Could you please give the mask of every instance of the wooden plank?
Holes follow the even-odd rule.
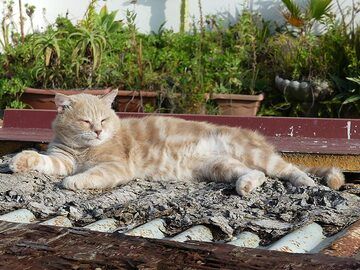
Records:
[[[360,119],[332,119],[310,118],[274,117],[249,117],[227,116],[199,115],[171,114],[156,114],[168,117],[170,116],[195,121],[204,121],[212,123],[237,127],[242,127],[257,130],[266,136],[275,137],[296,137],[319,138],[357,139],[360,139]],[[48,110],[21,110],[10,109],[5,110],[4,123],[4,127],[21,128],[32,128],[47,129],[51,128],[51,123],[56,115],[56,111]],[[150,115],[145,113],[117,113],[120,118],[131,117],[142,117]]]
[[[344,155],[360,155],[360,120],[332,119],[289,118],[244,117],[191,115],[169,115],[167,114],[163,116],[173,116],[189,120],[202,121],[231,126],[248,128],[259,131],[268,137],[269,142],[275,145],[278,151],[288,153],[304,153],[321,154]],[[19,141],[42,142],[50,142],[53,136],[50,125],[56,115],[56,111],[40,110],[6,110],[5,115],[4,128],[0,129],[0,140],[5,141]],[[149,114],[137,113],[118,113],[119,117],[143,117]]]
[[[267,137],[270,143],[274,145],[278,151],[288,153],[296,153],[319,154],[346,155],[355,155],[360,159],[360,139],[351,139],[351,140],[336,138],[329,138],[327,139],[315,138],[283,137]]]
[[[230,245],[198,242],[186,243],[173,242],[164,240],[149,239],[127,236],[116,233],[111,234],[89,231],[82,229],[52,227],[33,224],[16,224],[12,226],[5,222],[0,222],[0,228],[5,228],[0,231],[0,269],[24,269],[25,264],[28,269],[134,269],[267,269],[360,269],[360,261],[350,258],[343,258],[333,257],[321,254],[294,254],[258,249],[241,248]]]
[[[53,133],[51,129],[45,129],[23,128],[2,128],[4,129],[0,129],[0,141],[5,141],[26,142],[34,142],[47,143],[51,141],[53,137]]]
[[[356,155],[355,159],[358,159],[360,164],[360,140],[353,139],[351,140],[331,138],[331,139],[322,140],[310,138],[267,137],[268,141],[274,145],[279,152],[290,153],[326,154],[339,155]],[[38,129],[28,128],[24,129],[20,128],[5,128],[0,131],[0,141],[18,141],[47,143],[51,141],[53,137],[53,132],[49,129]]]

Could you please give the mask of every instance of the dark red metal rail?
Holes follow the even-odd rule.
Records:
[[[202,121],[235,127],[241,127],[256,130],[268,137],[269,141],[273,143],[280,152],[290,152],[328,154],[337,154],[360,155],[360,119],[327,119],[305,118],[259,117],[212,116],[208,115],[177,115],[163,114],[162,116],[170,117],[169,116],[182,118],[187,120]],[[12,110],[5,110],[3,127],[0,131],[0,140],[9,141],[49,142],[53,135],[51,128],[51,123],[56,115],[56,111],[46,110]],[[118,113],[120,118],[131,117],[142,117],[147,116],[150,114],[138,113]]]

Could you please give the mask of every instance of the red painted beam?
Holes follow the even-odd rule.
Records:
[[[223,116],[197,115],[177,115],[163,114],[163,116],[170,116],[197,121],[206,121],[212,123],[237,127],[242,127],[257,130],[269,138],[267,139],[274,144],[280,152],[285,152],[318,153],[323,154],[343,154],[360,155],[360,119],[325,119],[303,118],[247,117]],[[49,142],[53,135],[51,129],[51,123],[56,115],[56,111],[42,110],[6,110],[5,114],[3,127],[0,131],[0,140],[15,141]],[[119,117],[123,118],[128,117],[143,117],[150,114],[138,113],[118,113]]]
[[[249,117],[227,116],[201,115],[169,114],[161,114],[159,115],[176,117],[188,120],[199,121],[204,121],[217,124],[238,127],[242,127],[257,130],[266,136],[277,137],[328,138],[347,139],[360,139],[360,119],[331,119],[309,118],[275,117]],[[56,111],[48,110],[18,110],[10,109],[5,111],[4,118],[4,128],[34,128],[47,129],[51,128],[51,123],[56,115]],[[151,114],[142,113],[117,113],[121,118],[126,117],[143,117]]]
[[[51,129],[47,129],[19,128],[1,128],[0,131],[0,141],[13,141],[34,142],[47,143],[51,141],[53,137],[53,133]]]

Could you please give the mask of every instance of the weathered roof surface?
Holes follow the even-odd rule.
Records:
[[[210,229],[215,241],[229,241],[244,230],[255,233],[260,237],[260,245],[267,246],[283,236],[294,230],[315,222],[322,225],[321,232],[328,236],[335,234],[360,218],[360,198],[350,193],[334,191],[324,186],[310,187],[295,187],[275,179],[270,179],[262,186],[257,189],[248,197],[241,197],[236,194],[233,184],[221,183],[161,182],[155,181],[135,180],[124,186],[108,190],[88,191],[81,191],[75,192],[62,189],[57,186],[60,179],[37,173],[21,174],[12,174],[2,173],[0,177],[0,214],[5,214],[17,209],[23,208],[32,211],[38,221],[44,221],[56,216],[64,216],[70,219],[73,226],[84,226],[99,220],[107,218],[114,219],[113,226],[120,232],[125,232],[155,219],[161,218],[164,222],[164,226],[161,230],[165,237],[172,237],[185,230],[197,225],[205,225]],[[3,171],[7,170],[4,165]]]

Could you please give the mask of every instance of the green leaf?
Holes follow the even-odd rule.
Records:
[[[299,6],[292,0],[282,0],[283,3],[286,7],[291,15],[291,17],[297,18],[301,18],[301,10]]]
[[[322,20],[324,16],[328,15],[332,6],[332,0],[310,0],[309,3],[309,8],[308,13],[309,11],[309,17],[312,19],[318,20],[318,21]]]
[[[346,79],[347,79],[356,83],[360,85],[360,77],[356,78],[347,77]]]
[[[50,64],[50,62],[53,51],[50,47],[46,47],[48,48],[45,48],[45,66],[49,66]]]
[[[108,14],[108,10],[106,5],[104,5],[101,9],[99,13],[100,17],[104,17]]]
[[[359,100],[360,100],[360,95],[354,95],[349,97],[341,104],[345,105],[344,104],[354,103]]]

